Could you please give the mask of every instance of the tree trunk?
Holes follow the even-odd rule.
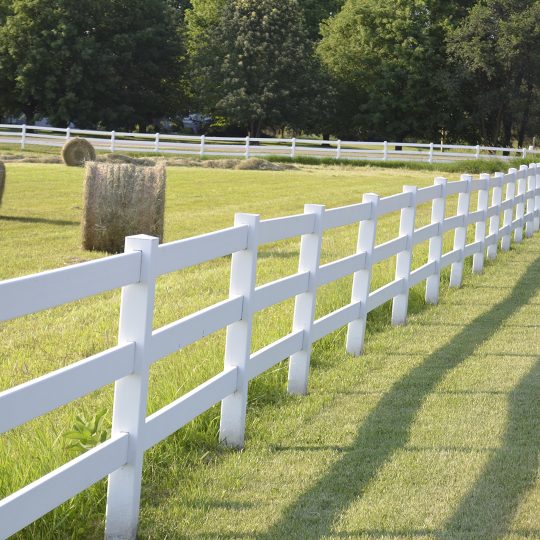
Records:
[[[330,140],[330,133],[326,132],[327,133],[323,132],[322,135],[323,140],[327,141]],[[321,145],[322,148],[326,147],[327,148],[332,146],[328,143],[325,143]]]
[[[513,117],[511,113],[504,114],[503,123],[503,129],[502,146],[506,147],[510,147],[513,121]],[[503,151],[503,156],[509,156],[510,152],[508,151]]]
[[[525,135],[528,127],[530,107],[532,99],[533,84],[529,81],[527,84],[527,95],[519,130],[518,135],[518,147],[521,148],[523,147]]]
[[[36,112],[34,107],[31,104],[23,109],[23,113],[24,113],[26,119],[25,122],[27,125],[33,125],[35,121]]]

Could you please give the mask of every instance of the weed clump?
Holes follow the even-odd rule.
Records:
[[[130,235],[145,234],[156,236],[163,240],[166,175],[166,168],[164,162],[158,162],[153,168],[123,163],[118,164],[90,162],[86,165],[86,173],[84,187],[84,202],[82,226],[82,241],[84,249],[104,251],[111,253],[123,252],[125,237]]]
[[[65,164],[69,166],[82,166],[89,161],[95,161],[96,157],[96,153],[92,144],[85,139],[77,137],[69,140],[64,145],[62,149],[62,159]]]

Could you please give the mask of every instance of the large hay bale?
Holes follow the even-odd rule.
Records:
[[[62,159],[67,166],[83,166],[86,161],[95,161],[96,155],[94,147],[85,139],[77,137],[69,140],[65,143],[62,149]]]
[[[157,236],[163,241],[166,174],[165,163],[159,162],[153,167],[146,167],[129,164],[119,164],[88,162],[86,166],[86,174],[84,188],[84,204],[82,225],[83,235],[83,248],[90,250],[97,250],[115,253],[123,251],[125,237],[130,235],[145,234]]]
[[[4,163],[0,161],[0,207],[1,205],[5,187],[6,171],[6,169]]]

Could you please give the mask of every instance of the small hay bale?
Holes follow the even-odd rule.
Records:
[[[6,171],[6,169],[4,163],[0,161],[0,207],[1,205],[5,187]]]
[[[138,158],[125,155],[117,153],[111,153],[104,156],[106,162],[117,163],[125,163],[143,166],[155,166],[156,161],[148,158]]]
[[[264,159],[258,158],[251,158],[241,161],[237,162],[236,169],[241,170],[255,170],[278,171],[282,171],[288,168],[281,164],[274,163]]]
[[[159,161],[154,167],[148,167],[126,164],[90,162],[86,164],[86,174],[84,186],[84,204],[82,225],[83,249],[117,253],[124,250],[124,240],[127,235],[146,234],[159,237],[163,241],[166,170],[164,162]]]
[[[62,148],[62,159],[65,164],[69,166],[83,166],[86,161],[95,161],[96,155],[94,147],[85,139],[76,137],[67,141]]]

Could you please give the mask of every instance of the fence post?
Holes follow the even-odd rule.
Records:
[[[463,226],[456,227],[454,237],[454,242],[453,249],[461,250],[460,259],[451,265],[450,287],[457,287],[461,286],[463,276],[464,258],[464,249],[466,244],[467,230],[467,220],[469,211],[472,177],[469,175],[461,175],[461,180],[465,180],[467,183],[466,191],[463,193],[459,193],[458,200],[457,215],[463,216],[464,221]]]
[[[305,214],[315,214],[315,226],[312,233],[302,235],[301,241],[298,272],[310,271],[308,291],[296,296],[293,320],[293,332],[303,330],[303,342],[301,350],[292,355],[289,362],[288,383],[288,392],[292,394],[306,394],[308,385],[312,339],[311,335],[315,314],[317,287],[317,274],[319,267],[322,242],[325,206],[309,204],[304,207]]]
[[[201,135],[200,142],[200,156],[201,158],[204,157],[205,151],[205,135]]]
[[[136,534],[140,501],[141,482],[144,448],[142,439],[147,407],[148,379],[149,368],[148,359],[152,329],[155,292],[155,279],[153,264],[160,239],[144,235],[126,237],[125,252],[140,251],[142,256],[140,282],[123,287],[122,292],[119,333],[119,343],[132,342],[136,343],[134,372],[115,383],[112,435],[129,432],[129,449],[126,464],[109,475],[106,516],[106,539],[135,539]]]
[[[487,225],[487,211],[489,204],[489,188],[490,174],[482,173],[479,178],[485,182],[482,188],[478,190],[477,209],[478,210],[483,212],[483,219],[475,223],[475,242],[482,241],[482,246],[481,251],[474,254],[472,269],[473,273],[479,273],[483,272],[485,252],[485,241]]]
[[[22,125],[21,136],[21,150],[24,150],[25,148],[26,138],[26,134],[27,128],[26,124],[24,124]]]
[[[341,157],[341,140],[337,140],[336,153],[336,159],[340,159]]]
[[[540,163],[534,163],[535,179],[535,191],[536,191],[534,199],[534,231],[536,232],[540,227]]]
[[[517,196],[524,196],[527,188],[527,173],[528,167],[525,165],[521,165],[518,173],[517,174],[518,179],[517,182]],[[517,203],[516,206],[516,219],[520,219],[524,217],[525,211],[525,200]],[[523,225],[517,227],[514,231],[514,241],[519,244],[523,238]]]
[[[360,314],[359,318],[349,323],[347,332],[346,345],[346,349],[348,353],[356,356],[362,354],[365,334],[367,315],[367,303],[370,291],[371,284],[372,264],[371,260],[376,240],[377,218],[379,195],[372,193],[367,193],[363,195],[362,203],[371,203],[371,218],[360,222],[358,236],[356,253],[366,253],[366,260],[364,268],[354,273],[352,291],[351,303],[356,302],[360,302]]]
[[[296,144],[296,138],[293,137],[291,140],[291,151],[290,156],[291,158],[295,158]]]
[[[524,147],[522,150],[522,157],[524,160],[527,156],[527,149]]]
[[[531,164],[528,168],[527,177],[527,191],[533,191],[536,186],[536,176],[535,165]],[[534,192],[528,196],[526,206],[526,213],[534,216],[535,200],[535,196]],[[525,231],[526,237],[532,237],[534,230],[534,223],[532,219],[527,221],[525,227]]]
[[[384,141],[383,150],[383,160],[386,161],[387,161],[388,157],[388,142],[386,141]]]
[[[398,253],[396,257],[396,263],[395,280],[401,279],[405,280],[403,288],[401,293],[393,298],[392,311],[392,324],[395,325],[405,324],[407,316],[409,293],[409,282],[413,249],[413,238],[415,227],[417,186],[403,186],[403,193],[411,193],[411,205],[401,209],[399,233],[400,237],[407,236],[407,244],[406,249]]]
[[[227,326],[224,364],[226,368],[237,367],[237,388],[235,392],[223,400],[221,406],[220,432],[219,437],[222,444],[235,448],[242,448],[244,443],[245,426],[248,391],[248,380],[246,374],[246,368],[251,354],[252,317],[251,303],[256,283],[257,259],[258,253],[260,216],[256,214],[236,213],[234,222],[235,226],[245,225],[249,226],[246,250],[235,252],[232,256],[230,282],[230,297],[243,296],[242,319]]]
[[[245,139],[245,158],[248,159],[249,159],[250,155],[250,138],[248,134]]]
[[[432,142],[431,141],[429,149],[429,153],[428,162],[431,164],[433,161],[434,143]]]
[[[160,136],[159,132],[158,134],[157,132],[155,135],[155,152],[159,152]]]
[[[436,177],[433,184],[441,186],[441,196],[432,200],[431,223],[438,223],[439,227],[438,234],[430,238],[429,243],[428,263],[436,261],[436,272],[427,278],[426,282],[425,301],[429,304],[437,304],[439,300],[440,282],[440,263],[443,251],[443,224],[445,216],[446,204],[446,193],[447,179],[442,177]]]
[[[491,260],[495,259],[497,255],[497,250],[499,241],[500,219],[500,210],[502,199],[502,183],[505,175],[501,172],[498,172],[494,174],[495,182],[493,187],[492,200],[492,206],[497,206],[497,213],[490,218],[489,235],[496,234],[496,241],[487,247],[487,258]]]
[[[66,135],[65,139],[68,140],[70,139],[71,135],[71,128],[68,126],[66,129]]]
[[[113,152],[115,151],[115,130],[111,131],[110,140],[110,151]]]
[[[476,149],[475,158],[478,159],[480,158],[480,145],[476,145]]]
[[[512,206],[504,211],[503,220],[503,227],[511,226],[513,218],[514,208],[514,202],[516,191],[517,171],[515,168],[511,168],[507,173],[513,177],[507,184],[506,189],[506,196],[505,201],[512,201]],[[504,234],[501,240],[501,250],[506,251],[510,249],[511,237],[511,230],[506,234]]]

